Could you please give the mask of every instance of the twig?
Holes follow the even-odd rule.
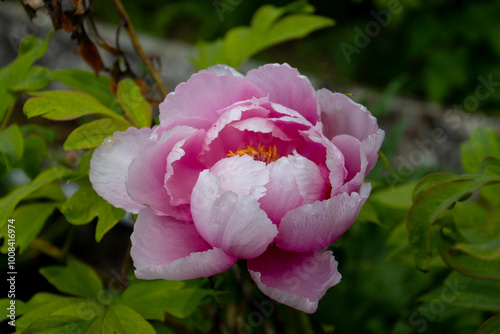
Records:
[[[120,0],[112,0],[116,7],[118,11],[120,16],[124,22],[124,25],[129,35],[135,50],[139,56],[146,66],[149,72],[152,76],[162,95],[162,99],[167,95],[168,91],[159,74],[156,70],[153,64],[140,45],[137,36],[133,27],[123,6]]]
[[[299,313],[299,319],[301,323],[303,330],[305,334],[314,334],[314,331],[311,325],[307,314],[303,312],[299,311],[295,311],[298,313]]]
[[[76,226],[72,225],[71,226],[70,231],[68,236],[65,241],[65,242],[61,251],[62,255],[62,260],[65,260],[67,257],[72,243],[74,238]]]
[[[63,261],[65,256],[62,250],[43,239],[37,237],[31,242],[30,247],[31,247],[38,251],[51,257],[57,260],[62,262]]]
[[[125,255],[123,260],[121,270],[122,282],[125,282],[123,283],[128,284],[127,279],[127,274],[130,267],[130,262],[131,258],[130,254],[131,246],[131,241],[129,240]]]

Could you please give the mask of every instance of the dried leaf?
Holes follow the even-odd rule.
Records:
[[[74,15],[81,15],[85,13],[85,6],[84,8],[83,0],[72,0],[73,4],[76,10],[74,13]]]
[[[66,32],[71,33],[72,33],[75,27],[75,24],[65,13],[61,12],[59,17],[61,26]]]
[[[87,37],[80,41],[78,48],[78,52],[82,58],[94,71],[97,76],[104,67],[104,65],[96,47],[92,41]]]

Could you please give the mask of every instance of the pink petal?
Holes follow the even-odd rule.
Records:
[[[134,262],[136,276],[141,279],[153,279],[184,280],[211,276],[223,272],[236,263],[237,259],[229,256],[220,249],[211,247],[198,233],[194,225],[188,222],[175,220],[174,218],[155,215],[151,209],[146,208],[140,211],[131,236],[132,245],[131,256]]]
[[[383,142],[385,136],[385,132],[383,130],[379,129],[376,133],[371,135],[366,139],[362,143],[362,150],[367,158],[368,162],[367,170],[366,171],[366,175],[373,169],[377,161],[378,157],[378,152]]]
[[[126,191],[125,184],[128,169],[130,164],[142,147],[147,141],[153,129],[145,128],[139,129],[131,127],[124,132],[115,132],[113,136],[105,139],[101,145],[94,151],[90,164],[90,168],[89,177],[94,189],[98,194],[115,207],[122,208],[130,212],[135,213],[139,212],[144,206],[132,200]]]
[[[170,93],[160,105],[160,119],[163,126],[170,128],[174,125],[190,125],[190,118],[200,118],[208,121],[204,124],[212,124],[216,122],[219,117],[217,111],[231,105],[236,102],[248,100],[254,97],[262,97],[263,95],[257,87],[247,80],[234,76],[220,75],[206,71],[202,71],[192,75],[188,81],[180,84],[176,87],[175,92]]]
[[[326,166],[329,171],[329,179],[332,189],[331,194],[335,195],[342,186],[344,185],[347,172],[345,165],[344,157],[341,151],[320,132],[319,127],[322,125],[318,123],[315,127],[310,129],[311,130],[301,132],[304,137],[315,143],[321,144],[326,153]],[[314,160],[308,156],[299,152],[315,162],[315,163],[319,164],[320,162]],[[323,156],[323,154],[317,153],[312,156]]]
[[[362,206],[368,197],[371,190],[371,185],[367,183],[361,185],[359,192],[346,193],[342,193],[324,201],[317,201],[311,204],[306,204],[288,212],[281,221],[279,228],[279,234],[276,240],[278,247],[289,251],[300,252],[308,252],[322,249],[328,246],[345,233],[355,220]]]
[[[204,131],[198,131],[189,137],[176,143],[167,157],[167,172],[165,176],[165,187],[171,199],[170,203],[175,206],[183,204],[189,204],[192,190],[198,178],[200,172],[207,168],[198,160],[198,156],[201,150],[205,134]]]
[[[340,93],[333,93],[326,89],[321,89],[316,92],[316,96],[319,102],[321,110],[321,118],[324,128],[324,133],[327,138],[331,139],[335,136],[342,134],[350,135],[362,141],[378,131],[377,119],[363,106],[353,101],[348,97]]]
[[[333,195],[343,192],[350,193],[358,188],[359,185],[363,183],[364,179],[374,166],[378,157],[378,151],[384,138],[384,132],[379,129],[376,133],[371,135],[361,143],[354,137],[347,135],[340,135],[333,138],[332,143],[341,150],[344,155],[345,163],[348,174],[346,178],[346,183],[336,191]]]
[[[268,119],[260,117],[251,118],[231,123],[231,126],[241,131],[248,131],[257,132],[265,134],[270,134],[274,137],[284,140],[290,140],[291,138],[282,131],[275,123],[272,119]]]
[[[156,129],[155,133],[133,161],[130,165],[126,187],[130,196],[137,202],[152,208],[157,215],[169,215],[179,219],[190,219],[189,205],[184,205],[174,206],[169,203],[171,199],[165,188],[165,178],[167,171],[167,157],[178,142],[187,140],[203,131],[187,127],[180,126],[167,131],[162,131],[162,128]]]
[[[219,195],[227,191],[231,191],[239,196],[250,195],[256,200],[264,196],[266,190],[265,186],[269,181],[269,174],[266,169],[266,164],[260,161],[256,161],[251,157],[247,155],[235,156],[218,161],[215,165],[210,168],[210,172],[218,176],[221,181],[221,187],[219,191]]]
[[[348,135],[338,135],[333,138],[332,142],[344,155],[345,166],[347,171],[346,179],[346,183],[331,195],[334,195],[345,192],[349,194],[355,190],[363,182],[365,175],[368,162],[365,155],[361,150],[361,142],[357,139]]]
[[[270,219],[278,226],[281,219],[287,212],[302,205],[312,203],[317,200],[322,200],[325,195],[326,182],[319,167],[309,160],[297,154],[286,156],[266,166],[270,173],[269,182],[266,186],[267,191],[264,197],[259,200],[261,207],[267,214]]]
[[[250,185],[240,185],[251,193],[254,188],[253,194],[239,195],[232,191],[222,191],[223,179],[205,169],[201,174],[193,190],[191,201],[191,211],[194,223],[201,236],[213,246],[221,248],[228,254],[235,257],[248,259],[256,257],[262,254],[278,233],[276,226],[271,222],[254,197],[260,192]],[[267,174],[264,166],[262,173]],[[237,182],[244,181],[243,178]]]
[[[271,298],[279,302],[307,313],[314,313],[317,309],[319,300],[323,297],[328,289],[340,282],[341,276],[337,269],[337,263],[330,251],[319,253],[315,252],[303,253],[296,253],[288,252],[272,246],[270,246],[267,251],[258,258],[250,260],[247,262],[250,275],[262,292]]]
[[[318,103],[316,99],[314,90],[308,78],[300,74],[297,69],[293,68],[287,64],[269,64],[247,72],[246,79],[259,88],[264,96],[268,94],[271,102],[277,103],[297,111],[310,122],[314,125],[319,119],[319,112]]]

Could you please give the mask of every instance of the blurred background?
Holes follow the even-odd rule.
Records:
[[[313,79],[313,86],[351,94],[354,100],[367,106],[378,119],[387,136],[382,149],[399,178],[395,179],[379,163],[369,177],[374,186],[374,193],[357,222],[333,247],[344,280],[326,294],[316,314],[304,318],[284,307],[276,305],[280,319],[289,333],[472,333],[491,313],[448,304],[438,309],[432,296],[439,295],[449,271],[441,262],[431,273],[423,274],[415,269],[407,243],[404,219],[411,202],[411,192],[416,180],[429,173],[439,171],[462,172],[459,146],[478,126],[485,125],[500,133],[500,1],[421,0],[311,1],[318,14],[335,20],[335,26],[317,31],[302,39],[286,42],[265,50],[241,66],[245,70],[269,62],[288,63]],[[196,56],[195,44],[201,41],[212,41],[223,36],[229,29],[248,24],[256,10],[264,4],[285,5],[291,1],[238,0],[144,1],[122,0],[148,54],[158,54],[169,91],[196,71],[189,59]],[[93,238],[94,225],[77,227],[72,252],[104,271],[119,271],[131,226],[124,224],[117,226],[98,245]],[[44,37],[50,28],[50,21],[30,23],[18,1],[0,2],[0,67],[14,59],[19,38],[29,33]],[[39,62],[50,68],[78,67],[91,70],[79,57],[67,34],[57,32],[47,55]],[[120,22],[112,1],[92,1],[96,19],[102,27],[103,34],[113,40],[114,29]],[[34,287],[27,284],[30,275],[26,275],[21,299],[28,300],[35,292],[53,289],[43,278]],[[247,319],[256,306],[231,310],[223,317]],[[37,267],[51,262],[38,257],[34,263],[27,260],[26,272],[38,277]],[[65,124],[36,120],[57,127],[56,140],[66,138],[72,127],[65,128]],[[241,297],[240,287],[226,283],[234,303]],[[266,326],[253,326],[247,333],[267,333]],[[251,289],[256,301],[265,299],[257,289]],[[434,140],[435,129],[441,129],[443,141]],[[17,121],[24,122],[22,113],[17,113]],[[140,67],[135,69],[140,77],[145,71]],[[64,157],[71,160],[71,152]]]

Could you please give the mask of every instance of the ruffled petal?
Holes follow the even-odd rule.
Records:
[[[270,173],[269,182],[266,186],[266,194],[259,201],[261,207],[267,214],[270,219],[278,226],[281,219],[287,212],[302,205],[312,203],[317,200],[324,199],[325,193],[326,183],[318,166],[309,160],[295,153],[287,157],[283,157],[272,163],[266,166]]]
[[[174,92],[170,93],[160,105],[160,120],[163,127],[170,128],[177,125],[190,125],[190,119],[195,118],[206,120],[204,129],[216,122],[219,117],[217,111],[240,101],[245,101],[256,97],[260,97],[264,96],[259,89],[246,79],[235,76],[221,75],[207,71],[201,71],[192,75],[187,82],[179,84],[176,88]],[[198,121],[198,125],[202,125],[202,121]]]
[[[136,278],[145,279],[184,280],[211,276],[223,272],[236,263],[237,259],[226,254],[220,249],[211,247],[199,234],[192,223],[176,220],[170,217],[158,216],[148,207],[140,211],[131,236],[132,247],[131,256],[134,262]]]
[[[313,124],[320,120],[319,113],[318,103],[315,97],[315,92],[308,78],[300,74],[298,70],[285,63],[286,64],[270,64],[262,66],[257,69],[249,71],[245,78],[256,86],[260,88],[261,92],[265,95],[269,94],[269,100],[299,112],[303,117]]]
[[[187,140],[201,131],[188,127],[179,127],[166,131],[162,131],[162,128],[155,129],[155,134],[142,149],[130,165],[126,187],[131,198],[137,202],[152,208],[157,215],[169,215],[179,219],[190,219],[189,205],[186,204],[175,206],[170,203],[171,198],[168,194],[164,184],[167,171],[167,157],[171,152],[177,143]]]
[[[235,156],[218,161],[215,165],[210,168],[210,172],[218,176],[221,181],[221,187],[219,191],[219,195],[229,190],[239,196],[250,195],[256,200],[264,196],[266,190],[265,186],[269,181],[269,174],[266,168],[266,164],[260,161],[256,161],[251,157],[247,155]]]
[[[201,174],[193,190],[191,201],[191,211],[194,223],[201,236],[212,246],[221,248],[228,254],[235,257],[247,259],[256,257],[262,254],[278,233],[277,228],[271,221],[260,207],[254,196],[258,191],[252,194],[238,195],[230,190],[222,192],[223,179],[205,169]],[[252,187],[243,186],[248,188],[250,194]],[[267,173],[264,167],[263,173]]]
[[[316,126],[307,131],[301,132],[304,137],[311,141],[322,145],[325,152],[326,166],[329,171],[329,179],[332,190],[331,191],[332,196],[338,193],[339,189],[344,185],[347,173],[345,166],[344,156],[340,150],[320,132],[319,127],[322,125],[318,123]],[[320,155],[318,152],[312,157]],[[305,156],[312,160],[307,154]],[[305,154],[299,152],[303,155]]]
[[[167,171],[165,177],[165,187],[170,198],[170,204],[177,206],[183,204],[189,204],[192,190],[198,178],[200,172],[206,169],[205,165],[198,159],[203,143],[205,132],[201,130],[189,137],[176,143],[167,157]]]
[[[121,208],[133,213],[138,213],[144,206],[132,200],[126,190],[125,183],[129,166],[132,161],[147,141],[153,129],[145,128],[139,129],[131,127],[124,132],[115,132],[113,136],[105,139],[101,145],[94,152],[90,164],[90,168],[89,177],[95,191],[103,198],[115,207]]]
[[[343,154],[345,163],[345,167],[347,171],[346,179],[346,183],[335,192],[334,195],[345,192],[349,194],[355,190],[363,182],[368,164],[365,154],[361,150],[361,142],[357,139],[349,135],[338,135],[333,138],[332,142]]]
[[[346,169],[348,173],[346,178],[346,182],[343,186],[339,188],[335,194],[345,192],[350,193],[358,188],[359,185],[363,183],[364,179],[374,166],[378,157],[378,150],[379,150],[384,138],[384,132],[379,129],[376,133],[371,135],[361,143],[355,138],[348,135],[340,135],[336,136],[332,139],[332,143],[341,150],[344,156]]]
[[[324,201],[317,201],[311,204],[304,205],[288,212],[281,221],[279,228],[279,234],[276,241],[279,248],[295,252],[306,252],[323,249],[331,244],[347,231],[358,215],[361,208],[368,197],[372,187],[369,183],[361,184],[360,192],[342,193]]]
[[[315,92],[320,105],[321,111],[321,118],[324,128],[324,133],[327,138],[331,139],[335,136],[343,134],[351,135],[361,141],[365,140],[369,136],[377,132],[378,130],[377,120],[364,106],[354,102],[348,97],[340,93],[334,93],[326,89],[322,89]]]
[[[331,251],[320,253],[315,252],[303,253],[294,253],[285,251],[275,247],[271,246],[264,254],[257,258],[247,262],[250,275],[262,292],[271,298],[279,302],[307,313],[314,313],[317,309],[319,300],[323,297],[328,289],[340,282],[341,276],[337,269],[337,263],[334,258]]]
[[[385,132],[383,130],[379,129],[376,133],[371,135],[366,139],[362,142],[362,148],[361,148],[365,155],[368,161],[368,165],[365,176],[373,169],[377,161],[378,157],[378,152],[383,142],[385,136]]]

